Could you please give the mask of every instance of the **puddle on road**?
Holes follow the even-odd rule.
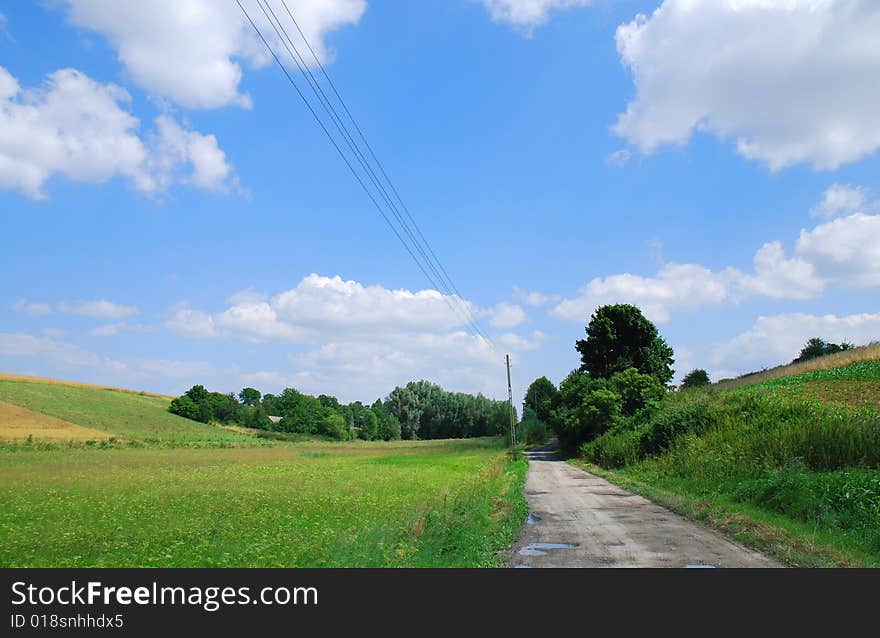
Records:
[[[717,568],[717,565],[707,564],[686,564],[683,568],[690,569],[706,569]]]
[[[535,525],[537,524],[542,520],[539,514],[533,512],[529,512],[526,522],[527,525]]]
[[[573,544],[563,543],[545,543],[538,542],[534,543],[529,543],[518,551],[519,554],[525,556],[543,556],[549,553],[544,550],[559,549],[565,549],[572,548]]]

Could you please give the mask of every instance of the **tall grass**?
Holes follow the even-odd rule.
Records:
[[[827,370],[865,361],[880,361],[880,342],[873,342],[867,345],[801,362],[782,365],[766,370],[741,376],[737,378],[721,380],[714,385],[717,390],[728,390],[750,385],[759,384],[775,379],[797,375],[808,372]]]

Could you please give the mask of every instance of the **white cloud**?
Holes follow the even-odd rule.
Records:
[[[89,335],[100,337],[107,337],[114,336],[122,332],[129,331],[142,332],[149,332],[153,329],[150,326],[142,324],[137,324],[133,325],[126,322],[115,322],[97,327],[88,331]]]
[[[489,321],[493,327],[506,328],[514,327],[523,323],[528,320],[526,313],[521,306],[507,302],[501,302],[492,307],[487,313],[490,318]]]
[[[12,305],[12,309],[16,312],[22,313],[32,317],[45,316],[51,314],[52,310],[50,304],[42,303],[31,303],[24,299],[20,299]]]
[[[216,336],[262,341],[280,340],[297,342],[316,341],[326,336],[338,336],[341,332],[351,336],[381,337],[390,334],[433,333],[446,332],[466,324],[458,308],[467,308],[474,315],[487,314],[457,297],[447,297],[434,290],[409,291],[388,289],[378,285],[366,286],[356,281],[313,274],[303,278],[296,287],[261,301],[259,293],[237,293],[230,298],[232,305],[221,313],[209,315],[187,308],[179,309],[167,326],[173,330],[191,335]]]
[[[106,300],[94,300],[92,301],[79,301],[69,302],[63,301],[58,304],[58,311],[64,313],[96,318],[115,319],[121,319],[135,315],[139,312],[137,308],[114,303]]]
[[[174,182],[191,185],[208,190],[221,191],[227,190],[231,182],[236,183],[232,175],[232,168],[227,162],[225,153],[219,147],[216,137],[212,134],[205,135],[194,131],[184,129],[181,125],[168,115],[161,115],[155,119],[157,130],[151,137],[151,155],[149,161],[150,171],[157,183],[156,188],[161,191],[167,190]]]
[[[618,167],[622,167],[628,164],[632,156],[632,152],[628,149],[620,149],[609,154],[605,159],[606,164]]]
[[[54,305],[47,303],[33,303],[21,298],[11,306],[13,310],[32,316],[45,316],[54,312],[84,316],[95,318],[114,319],[123,319],[138,314],[138,308],[115,303],[105,300],[96,300],[62,301]]]
[[[269,295],[255,290],[253,287],[249,287],[233,294],[226,298],[226,302],[233,305],[252,303],[258,303],[268,301]]]
[[[875,35],[880,31],[880,4],[872,0],[666,0],[650,17],[642,15],[617,29],[617,48],[623,62],[632,72],[637,93],[614,127],[615,132],[648,154],[664,144],[685,144],[696,130],[735,140],[740,154],[763,162],[775,171],[799,163],[810,163],[817,169],[833,169],[873,153],[880,145],[880,85],[875,81],[880,69],[880,52]]]
[[[821,294],[825,286],[824,280],[817,276],[814,265],[800,257],[786,258],[781,242],[775,241],[764,245],[754,256],[755,275],[742,275],[737,278],[737,285],[746,292],[778,299],[811,299]]]
[[[215,327],[214,320],[210,315],[199,311],[188,308],[180,308],[175,311],[166,323],[166,327],[173,332],[192,338],[204,339],[217,337],[218,333]]]
[[[835,183],[825,191],[822,202],[809,211],[812,216],[830,219],[843,214],[850,214],[860,212],[865,212],[878,208],[878,203],[870,201],[868,188]]]
[[[348,400],[382,397],[396,385],[424,377],[454,390],[491,392],[495,396],[502,392],[503,356],[495,352],[481,336],[469,334],[465,319],[451,307],[461,303],[476,316],[493,318],[493,324],[508,327],[521,323],[526,315],[520,306],[503,302],[486,310],[467,302],[432,290],[408,291],[313,274],[303,278],[296,287],[268,298],[250,289],[237,293],[228,300],[232,305],[217,314],[209,314],[185,307],[178,308],[166,325],[172,331],[191,337],[230,339],[265,343],[284,342],[306,346],[305,351],[291,358],[291,371],[263,370],[247,374],[254,383],[262,380],[272,390],[291,385],[308,392],[334,392]],[[536,331],[524,337],[510,332],[498,336],[497,345],[508,349],[515,362],[523,352],[539,348],[545,336]]]
[[[529,30],[546,22],[551,12],[590,5],[592,0],[481,0],[494,21],[507,23],[523,29]]]
[[[132,100],[125,90],[115,84],[102,84],[74,69],[62,69],[49,74],[44,85],[33,89],[22,89],[14,77],[0,66],[0,188],[15,189],[34,199],[44,198],[43,186],[53,175],[61,175],[78,182],[102,183],[118,175],[127,179],[138,189],[146,193],[161,192],[175,183],[190,184],[197,187],[221,190],[231,177],[231,170],[213,135],[205,135],[184,129],[167,115],[156,117],[156,131],[143,140],[138,133],[140,121],[124,108]]]
[[[789,313],[770,316],[760,316],[751,329],[714,348],[710,358],[716,371],[714,377],[736,375],[789,362],[795,357],[808,339],[812,337],[819,337],[835,343],[846,341],[856,344],[863,344],[880,339],[880,314],[856,314],[844,316],[829,314],[820,316],[800,313]]]
[[[149,2],[118,2],[114,0],[68,0],[70,20],[74,25],[103,34],[116,50],[120,61],[134,82],[153,94],[167,98],[187,108],[215,108],[231,105],[250,107],[250,97],[239,90],[242,73],[241,61],[253,67],[263,67],[271,61],[270,56],[235,2],[210,0],[156,0]],[[288,5],[322,62],[328,62],[332,56],[324,40],[328,33],[345,25],[357,23],[366,9],[365,0],[288,0]],[[245,7],[268,39],[281,49],[271,28],[256,3],[251,0],[244,0]],[[296,43],[296,30],[280,2],[273,0],[272,6]]]
[[[722,303],[731,297],[730,283],[732,275],[727,272],[717,273],[697,264],[682,264],[670,263],[663,266],[654,277],[645,277],[626,273],[614,275],[604,278],[596,277],[580,290],[577,297],[563,300],[552,309],[552,314],[560,318],[574,320],[586,320],[600,305],[616,303],[629,303],[639,306],[646,316],[653,321],[661,323],[669,321],[673,309],[696,309],[704,305]]]
[[[546,294],[535,291],[527,291],[517,286],[513,286],[514,294],[517,299],[530,306],[540,306],[549,303],[558,301],[562,298],[560,295]]]
[[[631,303],[640,307],[649,318],[657,322],[667,322],[676,309],[693,310],[706,305],[740,301],[749,296],[801,300],[818,298],[830,284],[845,287],[880,287],[880,215],[858,213],[819,224],[811,229],[802,229],[795,243],[792,256],[787,257],[781,241],[767,242],[755,253],[753,270],[750,274],[731,267],[715,272],[701,265],[666,263],[652,278],[626,273],[592,279],[575,297],[561,300],[550,312],[557,317],[580,321],[588,318],[598,306],[613,303]]]
[[[796,254],[801,258],[813,264],[820,276],[845,286],[880,286],[880,215],[869,215],[858,213],[822,224],[810,230],[802,230],[796,244]]]

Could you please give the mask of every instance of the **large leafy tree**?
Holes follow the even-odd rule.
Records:
[[[529,387],[524,398],[523,405],[524,410],[529,409],[533,410],[537,418],[542,421],[546,422],[548,421],[552,399],[556,395],[557,390],[554,384],[543,376],[533,381]]]
[[[255,406],[259,404],[261,398],[261,394],[259,390],[249,387],[242,389],[238,396],[242,404],[248,406]]]
[[[637,307],[629,304],[605,305],[597,309],[586,328],[587,338],[576,342],[576,348],[580,354],[582,363],[581,369],[594,378],[610,378],[616,373],[632,368],[643,374],[649,374],[664,384],[668,383],[674,372],[671,366],[674,362],[672,349],[659,334],[654,324],[647,319]]]

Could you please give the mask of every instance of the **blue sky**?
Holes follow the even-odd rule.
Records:
[[[558,381],[579,364],[573,346],[594,308],[603,303],[630,302],[642,307],[676,351],[677,373],[704,366],[715,379],[790,360],[809,336],[863,343],[880,338],[880,180],[879,44],[880,8],[866,0],[791,1],[467,0],[380,3],[361,0],[293,0],[290,5],[418,223],[497,351],[464,326],[398,243],[232,3],[71,1],[6,3],[0,9],[0,267],[0,370],[177,393],[198,382],[226,392],[249,384],[269,392],[287,386],[367,402],[414,378],[428,378],[451,389],[506,396],[502,354],[511,352],[517,396],[538,375]],[[258,17],[256,0],[243,4]]]

